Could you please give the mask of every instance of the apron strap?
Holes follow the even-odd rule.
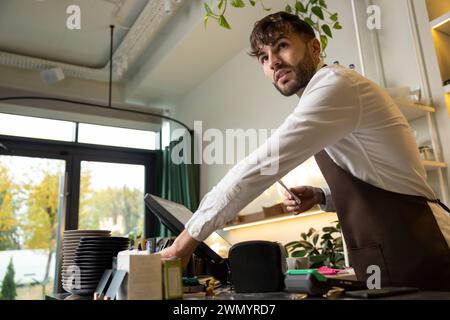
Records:
[[[435,203],[436,203],[442,207],[440,208],[442,208],[449,213],[450,213],[450,209],[443,203],[442,203],[440,199],[430,200],[427,199],[427,201],[429,201]]]

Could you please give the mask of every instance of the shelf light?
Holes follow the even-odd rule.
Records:
[[[305,217],[325,213],[325,212],[321,210],[316,210],[318,211],[313,211],[297,215],[290,215],[277,218],[267,219],[259,221],[241,224],[227,227],[223,228],[223,231],[228,231],[243,228],[251,227],[270,223],[274,222],[278,222],[288,220]]]
[[[433,26],[432,29],[436,29],[449,22],[450,22],[450,18],[448,18],[442,22],[438,23],[438,24]]]

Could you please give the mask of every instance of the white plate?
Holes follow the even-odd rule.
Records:
[[[95,274],[91,274],[87,275],[83,274],[81,275],[81,279],[83,279],[87,281],[92,280],[98,280],[102,277],[103,273],[99,273]],[[73,277],[71,276],[67,276],[63,274],[62,277],[62,279],[67,280]]]
[[[103,272],[89,273],[83,273],[80,275],[82,279],[86,279],[88,280],[92,278],[101,278],[104,272],[102,271]],[[62,274],[62,278],[67,279],[71,278],[74,275],[70,275]]]
[[[89,289],[68,289],[68,288],[63,286],[64,290],[75,295],[86,296],[91,295],[95,292],[95,288]]]
[[[111,233],[111,231],[109,230],[92,230],[88,229],[86,230],[80,229],[82,230],[66,230],[65,229],[64,234],[76,234],[81,232],[88,233]]]
[[[78,240],[74,241],[71,241],[63,242],[63,248],[73,247],[74,246],[78,246],[80,243],[80,241]]]
[[[79,233],[81,234],[73,235],[65,235],[63,239],[69,239],[73,240],[74,239],[78,239],[82,237],[112,237],[108,234],[100,234],[88,233],[90,234],[84,233]]]
[[[63,248],[63,252],[66,251],[75,250],[77,249],[79,245],[72,245],[68,246],[64,246]]]
[[[77,238],[68,238],[70,239],[65,238],[63,241],[63,244],[67,244],[78,243],[80,242],[81,237]]]
[[[80,281],[80,285],[83,289],[84,288],[95,286],[95,288],[100,280],[101,279],[98,279],[94,281]],[[63,285],[67,286],[74,283],[68,280],[62,282]]]

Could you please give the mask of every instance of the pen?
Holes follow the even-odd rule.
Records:
[[[297,204],[297,205],[301,205],[301,201],[299,197],[296,195],[288,188],[287,187],[281,180],[278,180],[278,183],[291,195]]]

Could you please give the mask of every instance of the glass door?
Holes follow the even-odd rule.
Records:
[[[45,295],[53,292],[55,269],[57,233],[60,214],[64,205],[61,197],[66,164],[64,160],[60,160],[30,157],[8,156],[0,155],[0,283],[1,289],[0,298],[7,300],[19,299],[24,300],[44,299]]]
[[[143,202],[145,187],[145,166],[141,165],[88,161],[81,161],[79,209],[79,216],[78,229],[96,229],[111,230],[113,236],[126,236],[131,233],[134,234],[142,234],[144,226],[144,202]]]

